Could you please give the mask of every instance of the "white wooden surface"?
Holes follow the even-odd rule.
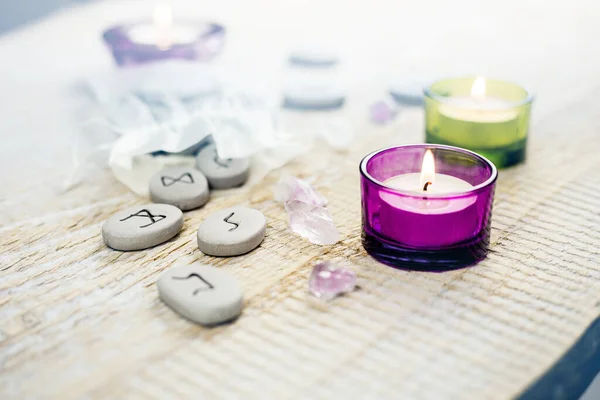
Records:
[[[599,9],[595,1],[564,3],[512,0],[490,4],[477,1],[433,2],[264,1],[175,2],[175,14],[213,18],[229,26],[227,47],[220,62],[243,65],[248,59],[280,63],[289,44],[314,40],[315,33],[326,33],[330,44],[339,48],[356,79],[345,114],[363,136],[348,155],[322,153],[288,167],[291,172],[318,176],[344,240],[332,249],[317,248],[288,233],[283,211],[270,200],[269,186],[276,176],[249,192],[212,202],[206,209],[188,214],[180,239],[143,253],[118,254],[103,247],[99,238],[101,222],[117,208],[140,201],[115,182],[108,173],[63,195],[56,190],[69,163],[69,145],[78,131],[79,105],[68,89],[77,79],[114,67],[98,36],[107,25],[151,13],[151,1],[108,1],[74,8],[0,38],[0,135],[0,393],[2,398],[138,397],[255,398],[507,398],[514,395],[552,364],[599,311],[598,255],[598,136],[600,112],[594,101],[600,85]],[[388,269],[370,261],[359,246],[357,167],[360,156],[381,145],[421,140],[422,112],[410,110],[389,128],[372,127],[366,120],[367,104],[395,80],[475,73],[521,81],[537,92],[529,163],[501,174],[495,207],[493,239],[496,253],[475,269],[445,274],[412,274]],[[181,258],[211,263],[233,271],[246,287],[248,300],[244,316],[235,324],[209,331],[180,320],[157,300],[154,284],[157,273]],[[259,252],[234,260],[207,259],[198,254],[192,239],[196,225],[209,211],[239,202],[251,202],[270,218],[270,234]],[[327,307],[316,305],[305,293],[306,276],[313,261],[334,256],[351,258],[358,266],[362,290]]]

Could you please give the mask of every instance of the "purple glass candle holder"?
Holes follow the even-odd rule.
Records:
[[[360,162],[362,202],[362,243],[367,252],[379,261],[395,267],[410,269],[439,271],[464,267],[478,262],[486,256],[489,242],[492,207],[497,171],[493,163],[473,152],[450,146],[430,144],[418,144],[387,148],[369,154]],[[424,157],[427,150],[432,150],[435,166],[435,173],[432,184],[424,189],[418,179],[424,166]]]
[[[103,33],[103,39],[110,49],[116,62],[119,66],[135,65],[167,59],[182,59],[204,61],[210,60],[222,50],[225,34],[225,28],[218,24],[212,23],[185,21],[177,21],[161,34],[160,30],[149,21],[135,24],[114,26]]]

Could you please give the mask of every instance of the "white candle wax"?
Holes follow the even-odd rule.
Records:
[[[381,192],[380,197],[387,203],[396,208],[410,212],[422,214],[443,214],[456,212],[462,210],[471,205],[476,201],[477,196],[471,196],[449,200],[445,199],[431,198],[427,198],[427,194],[459,193],[468,191],[472,189],[473,185],[459,178],[444,174],[435,174],[434,182],[428,186],[427,191],[423,190],[420,173],[408,173],[395,176],[384,181],[384,185],[393,189],[405,190],[419,193],[423,195],[421,198],[413,197],[402,197],[391,193]]]
[[[155,45],[163,46],[166,42],[168,45],[181,44],[189,44],[195,42],[200,35],[199,27],[189,24],[179,24],[166,27],[158,27],[154,24],[148,23],[134,26],[128,32],[129,36],[132,41],[140,44]]]
[[[491,123],[496,123],[509,121],[517,118],[517,112],[510,108],[512,103],[498,98],[486,96],[457,96],[448,98],[444,103],[439,105],[439,112],[444,115],[452,119],[472,122]]]
[[[471,184],[459,178],[449,175],[437,173],[434,177],[434,182],[428,186],[427,191],[423,191],[423,186],[421,183],[421,173],[408,173],[406,174],[398,175],[388,179],[384,183],[385,185],[394,189],[403,190],[409,190],[419,192],[424,194],[431,193],[441,194],[446,193],[458,193],[467,191],[473,188]]]
[[[519,126],[519,113],[510,102],[496,97],[484,95],[471,95],[473,96],[452,97],[445,99],[439,106],[439,115],[436,122],[438,128],[436,132],[430,132],[434,141],[444,143],[451,143],[460,147],[483,149],[494,149],[514,144],[518,140]]]

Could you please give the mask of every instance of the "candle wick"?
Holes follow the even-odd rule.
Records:
[[[427,191],[428,187],[428,186],[432,184],[432,182],[426,182],[423,188],[423,191]]]

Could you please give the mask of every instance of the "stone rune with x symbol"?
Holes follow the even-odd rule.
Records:
[[[150,219],[151,222],[145,225],[139,226],[139,228],[142,228],[147,227],[162,220],[166,218],[166,216],[164,215],[153,215],[150,211],[146,209],[142,209],[136,213],[129,216],[125,218],[120,220],[122,222],[127,220],[133,217],[142,217]]]

